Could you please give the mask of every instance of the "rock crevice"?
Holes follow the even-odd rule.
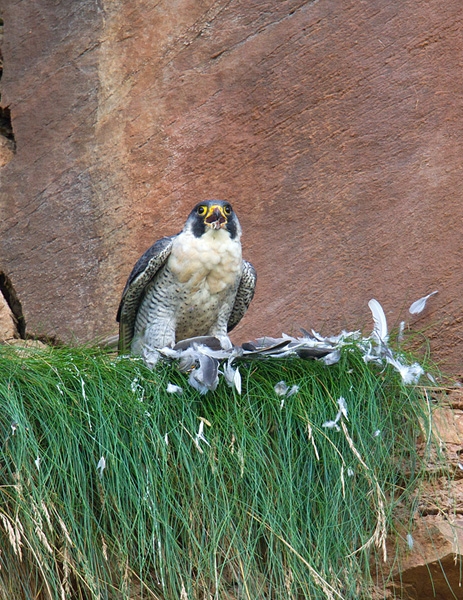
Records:
[[[10,280],[4,273],[0,271],[0,343],[17,338],[25,338],[25,321],[20,302],[15,292]]]

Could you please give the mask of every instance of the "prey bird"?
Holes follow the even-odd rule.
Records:
[[[250,263],[242,259],[241,238],[241,226],[229,201],[211,200],[198,203],[191,212],[182,231],[178,234],[158,240],[142,255],[135,265],[125,286],[117,315],[119,326],[119,354],[143,355],[145,349],[154,350],[173,346],[182,340],[199,336],[213,336],[219,339],[223,348],[231,348],[231,343],[227,335],[242,319],[253,297],[256,283],[256,271]]]

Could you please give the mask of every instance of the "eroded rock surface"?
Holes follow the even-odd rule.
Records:
[[[428,480],[421,491],[415,519],[408,529],[400,532],[402,539],[400,561],[390,554],[388,567],[395,565],[394,583],[388,586],[392,598],[397,596],[406,600],[454,599],[463,597],[463,424],[463,391],[456,389],[445,395],[441,400],[439,408],[433,408],[434,429],[432,433],[439,441],[440,453],[427,456],[425,440],[419,447],[428,462]],[[430,433],[424,431],[424,438]]]

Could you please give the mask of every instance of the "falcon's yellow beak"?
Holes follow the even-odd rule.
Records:
[[[209,227],[216,230],[223,228],[225,228],[228,221],[227,215],[225,214],[224,207],[220,205],[210,205],[204,218],[204,223]]]

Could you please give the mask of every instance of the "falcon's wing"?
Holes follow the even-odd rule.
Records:
[[[243,270],[234,303],[232,311],[229,318],[227,330],[230,331],[236,326],[245,314],[254,295],[257,276],[255,269],[249,262],[243,260]]]
[[[132,341],[136,316],[147,286],[155,276],[159,270],[166,262],[171,251],[173,240],[176,236],[169,236],[161,239],[155,242],[140,258],[135,265],[128,279],[123,292],[116,319],[119,323],[119,354],[130,352],[130,346]]]

